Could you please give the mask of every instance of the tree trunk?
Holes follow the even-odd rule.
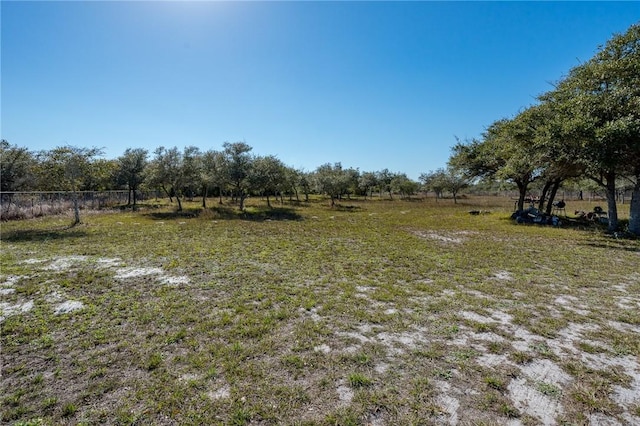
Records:
[[[267,205],[270,209],[271,208],[270,199],[268,193],[266,193],[266,197]]]
[[[527,185],[521,181],[516,181],[516,182],[519,192],[518,207],[518,211],[523,211],[524,209],[524,201],[526,197]]]
[[[553,203],[558,190],[562,181],[561,179],[555,179],[557,180],[553,181],[553,185],[551,188],[551,192],[547,203],[546,212],[549,215],[551,215],[553,207]]]
[[[181,212],[182,210],[182,206],[180,198],[177,194],[176,196],[176,199],[178,203],[178,210],[176,211]]]
[[[131,204],[131,189],[129,186],[128,191],[128,197],[127,206],[130,206]]]
[[[612,232],[618,229],[618,220],[616,199],[615,182],[615,174],[608,174],[607,177],[605,189],[606,191],[608,214],[608,231]]]
[[[237,196],[239,200],[239,207],[240,211],[243,211],[244,209],[244,202],[246,197],[243,191],[241,191]]]
[[[72,226],[74,226],[80,223],[79,203],[78,196],[76,192],[74,192],[73,195],[74,215],[74,221]]]
[[[636,181],[632,191],[630,206],[629,232],[637,236],[640,236],[640,175],[636,177]]]
[[[205,208],[206,208],[206,200],[208,193],[208,186],[206,185],[204,185],[203,190],[202,203],[202,207]]]
[[[172,196],[171,194],[164,185],[161,185],[161,187],[169,198],[171,204],[172,202],[173,204]]]
[[[137,203],[137,199],[136,188],[132,188],[133,202],[133,209],[135,209]]]
[[[544,185],[542,191],[538,206],[538,210],[543,211],[545,206],[545,201],[547,197],[547,194],[553,182],[551,180],[547,180]],[[550,205],[552,201],[550,199],[550,201],[547,205],[547,209],[550,215],[550,210],[549,205]]]

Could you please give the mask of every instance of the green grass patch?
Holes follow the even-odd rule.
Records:
[[[182,214],[165,199],[134,212],[127,210],[85,215],[81,225],[66,229],[67,218],[53,217],[2,223],[0,262],[3,374],[2,423],[15,424],[117,423],[122,424],[429,424],[447,421],[447,404],[460,407],[455,414],[460,424],[499,424],[517,416],[524,425],[538,421],[515,409],[509,393],[509,381],[542,361],[555,363],[572,376],[572,384],[559,386],[532,378],[528,385],[562,404],[567,418],[586,419],[594,412],[607,416],[638,415],[637,408],[615,402],[614,386],[630,386],[632,376],[621,367],[590,369],[583,356],[630,362],[640,356],[637,313],[619,308],[617,301],[623,295],[630,304],[640,288],[640,275],[636,274],[640,242],[615,241],[596,230],[515,225],[508,217],[513,203],[508,198],[468,196],[459,200],[344,200],[332,210],[327,201],[317,197],[308,203],[275,204],[272,210],[257,196],[243,214],[229,201],[204,210],[195,202],[185,202]],[[492,210],[490,215],[469,216],[468,210]]]

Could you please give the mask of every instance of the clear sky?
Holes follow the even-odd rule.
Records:
[[[328,161],[369,172],[387,168],[417,179],[420,173],[445,166],[456,136],[463,140],[477,137],[496,119],[513,116],[579,63],[592,57],[598,46],[640,20],[640,2],[256,2],[121,1],[115,2],[1,2],[1,138],[36,151],[68,144],[83,147],[104,147],[106,158],[116,158],[127,148],[148,148],[195,145],[203,149],[221,149],[224,142],[246,141],[258,155],[275,155],[289,165],[310,171]]]

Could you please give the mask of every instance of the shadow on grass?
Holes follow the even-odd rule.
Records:
[[[270,208],[266,207],[251,207],[242,212],[236,211],[231,208],[233,216],[225,218],[234,219],[238,219],[254,221],[279,220],[289,220],[293,221],[302,220],[302,216],[295,211],[294,209],[285,207],[274,207]]]
[[[344,205],[336,203],[332,208],[333,211],[349,212],[353,212],[362,210],[362,206],[348,205]]]
[[[640,242],[629,239],[625,239],[615,240],[611,240],[606,242],[594,241],[588,242],[582,245],[589,247],[606,249],[613,250],[618,250],[632,252],[636,253],[640,253]]]
[[[157,220],[165,220],[183,218],[195,218],[200,216],[203,212],[203,210],[199,208],[188,208],[181,211],[159,212],[153,212],[143,213],[144,215]]]
[[[278,220],[301,220],[302,216],[296,212],[293,208],[281,207],[276,207],[270,208],[266,207],[249,207],[243,211],[239,211],[238,207],[222,206],[216,206],[204,209],[200,208],[185,209],[180,212],[155,212],[145,213],[145,215],[153,219],[160,220],[166,220],[184,218],[195,218],[217,220],[244,220],[255,221]]]
[[[36,242],[54,240],[66,239],[81,238],[86,236],[86,232],[76,227],[65,227],[65,228],[45,230],[17,230],[0,233],[0,240],[4,242]]]

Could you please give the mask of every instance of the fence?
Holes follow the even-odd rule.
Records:
[[[0,192],[0,220],[24,219],[66,213],[73,209],[74,192]],[[75,193],[78,198],[79,208],[87,210],[98,210],[126,204],[128,200],[128,191],[84,191]],[[138,193],[137,200],[143,200],[150,194]]]

